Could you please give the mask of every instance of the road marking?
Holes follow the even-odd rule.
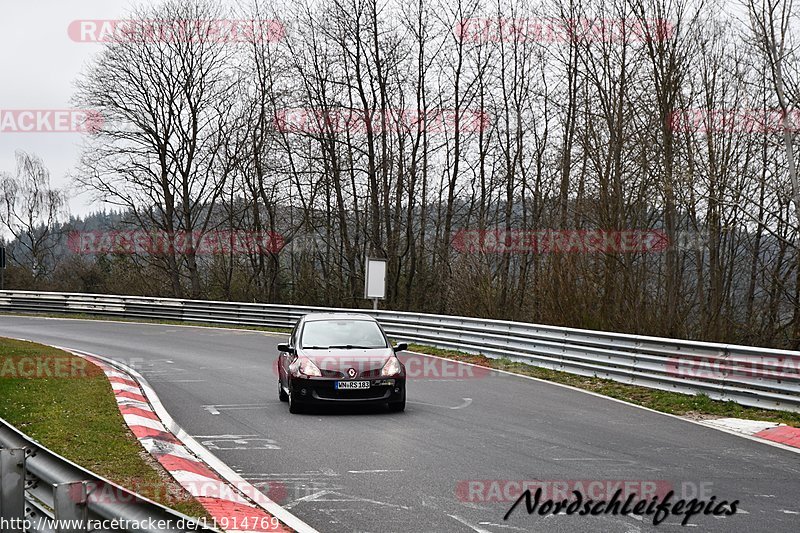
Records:
[[[203,409],[207,411],[213,415],[220,415],[220,409],[225,410],[243,410],[260,409],[268,407],[266,404],[230,404],[228,405],[204,405]]]
[[[222,450],[226,451],[235,450],[279,450],[280,448],[274,440],[262,437],[254,438],[250,436],[244,436],[232,435],[225,438],[216,437],[201,441],[201,444],[210,450]]]
[[[407,403],[422,405],[424,405],[441,408],[445,408],[449,409],[454,410],[462,409],[469,406],[472,402],[472,398],[461,398],[464,402],[457,406],[444,406],[425,402],[415,401],[407,401]]]
[[[353,474],[370,473],[389,473],[404,472],[404,470],[383,470],[377,469],[379,470],[352,470],[347,472]]]
[[[635,461],[627,460],[611,458],[552,458],[553,461],[564,461],[587,462],[614,462],[620,465],[635,465],[638,463]]]
[[[483,525],[492,526],[500,528],[512,529],[520,531],[526,531],[525,529],[514,526],[501,524],[498,524],[490,522],[479,522],[479,525]]]
[[[464,402],[463,404],[455,407],[451,407],[450,409],[456,410],[465,408],[472,404],[473,399],[469,398],[463,398]]]
[[[490,531],[471,524],[465,520],[455,515],[446,515],[452,518],[464,525],[468,527],[477,533],[493,533]]]
[[[322,491],[317,492],[297,499],[289,503],[283,505],[284,508],[288,510],[300,503],[311,501],[318,501],[319,497],[320,497],[328,493],[327,489]]]
[[[290,509],[300,503],[313,501],[318,502],[335,502],[339,503],[348,502],[359,502],[377,505],[397,508],[405,510],[411,510],[410,507],[354,496],[350,496],[342,493],[329,490],[323,490],[300,498],[283,506],[286,509]],[[328,495],[333,496],[338,496],[338,498],[323,498]]]
[[[237,439],[251,437],[257,437],[260,435],[239,435],[223,434],[221,435],[193,435],[194,438],[220,439]]]

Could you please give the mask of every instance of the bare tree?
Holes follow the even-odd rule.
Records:
[[[231,45],[214,38],[214,29],[205,23],[221,19],[224,12],[205,0],[180,1],[170,0],[156,7],[140,8],[132,18],[145,27],[155,24],[167,32],[166,38],[157,32],[115,42],[105,48],[90,70],[81,77],[75,99],[79,105],[95,110],[103,116],[103,126],[87,143],[77,181],[103,201],[126,208],[140,227],[165,232],[170,243],[166,255],[152,258],[170,275],[173,295],[183,295],[181,275],[184,264],[188,274],[191,295],[196,298],[202,294],[195,239],[205,231],[230,169],[222,157],[231,122],[234,80],[230,67]],[[175,243],[185,236],[185,246]]]
[[[0,222],[13,238],[13,245],[9,250],[9,257],[17,264],[31,270],[36,279],[47,276],[54,268],[54,251],[59,243],[60,232],[57,225],[66,213],[67,197],[65,192],[51,187],[49,171],[39,157],[19,150],[16,154],[16,170],[14,174],[6,173],[0,174],[2,191],[2,209],[0,213]]]

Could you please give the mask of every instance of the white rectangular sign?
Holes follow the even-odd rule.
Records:
[[[365,298],[370,299],[385,299],[386,287],[386,268],[387,262],[383,259],[377,259],[367,258],[366,263],[365,288]]]

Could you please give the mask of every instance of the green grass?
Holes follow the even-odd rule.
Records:
[[[203,507],[187,493],[144,449],[129,430],[120,413],[110,384],[102,370],[90,363],[65,352],[39,344],[0,337],[0,416],[23,432],[40,442],[43,446],[97,474],[189,516],[210,519]]]
[[[476,355],[413,344],[408,349],[419,352],[470,363],[563,384],[590,391],[667,413],[694,418],[719,418],[728,417],[775,422],[800,428],[800,413],[785,411],[746,407],[731,401],[714,400],[705,395],[690,395],[619,383],[611,380],[593,377],[586,377],[538,367],[504,358],[494,359],[481,355]]]

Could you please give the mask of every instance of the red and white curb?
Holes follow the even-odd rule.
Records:
[[[300,520],[262,493],[212,454],[178,426],[165,409],[152,388],[138,372],[116,361],[91,353],[59,347],[61,349],[88,360],[102,369],[110,382],[120,410],[127,425],[145,449],[174,477],[177,482],[203,506],[216,522],[217,526],[225,529],[228,533],[249,532],[278,532],[319,533],[314,529]]]
[[[723,418],[700,421],[704,425],[767,440],[796,448],[800,448],[800,428],[797,428],[772,422],[747,420],[734,418]]]

